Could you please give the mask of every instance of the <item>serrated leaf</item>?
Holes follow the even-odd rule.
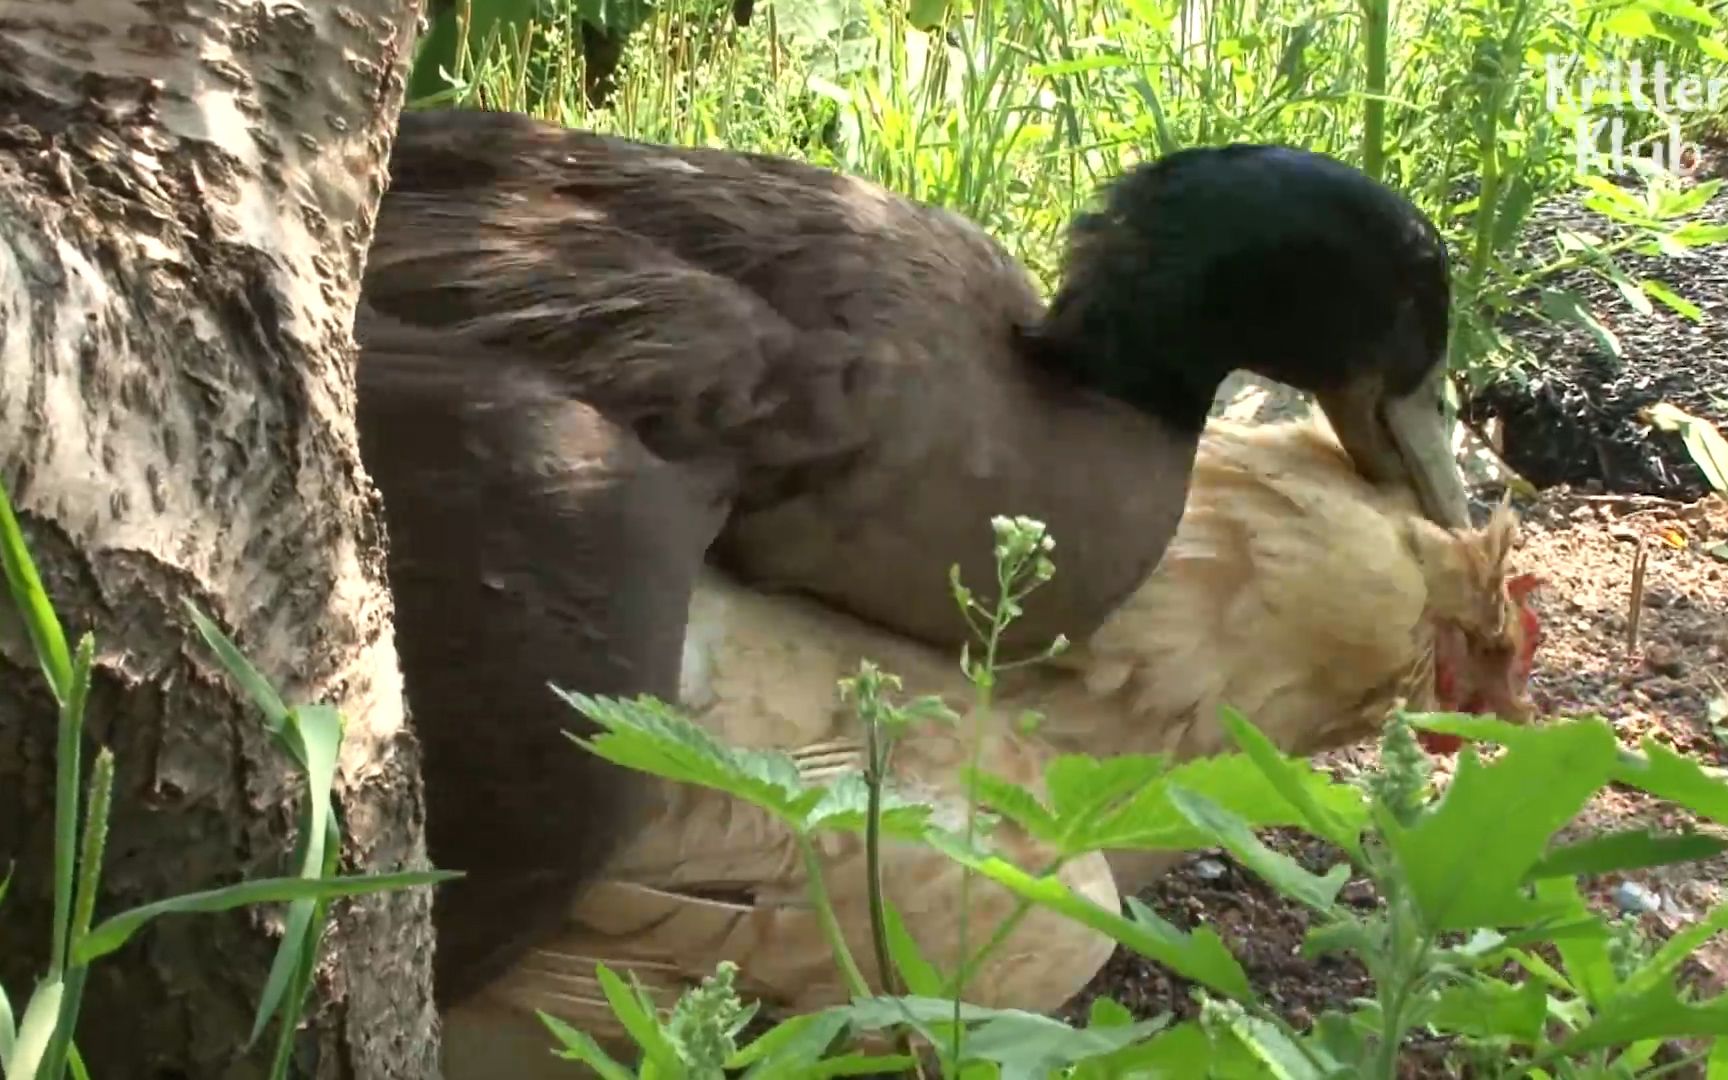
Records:
[[[824,791],[806,785],[792,756],[779,751],[732,748],[668,705],[646,694],[630,700],[566,692],[554,686],[553,691],[605,731],[589,740],[565,733],[573,742],[614,763],[667,779],[721,791],[769,811],[801,830],[810,811],[824,799]]]
[[[1697,761],[1646,737],[1641,743],[1642,755],[1622,754],[1617,759],[1610,776],[1613,781],[1670,801],[1718,824],[1728,825],[1728,783],[1720,776],[1707,773]]]
[[[1329,785],[1331,781],[1305,762],[1298,763],[1284,754],[1237,710],[1226,706],[1221,711],[1221,722],[1232,738],[1282,798],[1298,811],[1310,832],[1350,853],[1360,852],[1360,833],[1367,819],[1363,804],[1358,800],[1351,808],[1354,813],[1340,813],[1338,807],[1343,800],[1338,800],[1329,805],[1318,798],[1315,779]]]
[[[1453,781],[1437,806],[1412,828],[1392,832],[1386,837],[1403,872],[1408,892],[1430,930],[1467,930],[1482,926],[1523,925],[1543,915],[1541,907],[1518,892],[1526,874],[1542,855],[1549,838],[1577,814],[1589,797],[1607,781],[1618,745],[1605,723],[1582,721],[1529,729],[1493,765],[1483,766],[1472,748],[1465,747]]]
[[[1044,780],[1050,803],[1063,834],[1062,851],[1071,854],[1092,850],[1088,845],[1093,828],[1104,815],[1166,774],[1170,768],[1164,755],[1124,754],[1100,760],[1087,755],[1064,754],[1056,757],[1045,767]]]
[[[87,965],[123,946],[143,925],[162,915],[218,912],[261,903],[290,902],[303,898],[337,898],[438,883],[464,876],[458,871],[421,871],[373,875],[317,879],[291,878],[258,879],[216,889],[174,897],[133,908],[104,920],[87,934],[73,950],[73,963]]]
[[[1546,990],[1541,982],[1530,979],[1518,985],[1480,975],[1442,989],[1427,1021],[1447,1033],[1482,1038],[1506,1038],[1524,1045],[1533,1045],[1541,1039],[1548,1012]]]
[[[1244,822],[1202,795],[1171,784],[1168,793],[1171,802],[1195,825],[1228,850],[1243,864],[1286,896],[1295,899],[1320,912],[1327,913],[1332,910],[1338,892],[1348,880],[1350,869],[1346,864],[1338,864],[1322,878],[1311,874],[1286,855],[1272,850],[1259,840]]]
[[[1033,838],[1053,846],[1060,846],[1061,829],[1053,813],[1028,790],[998,775],[981,770],[963,769],[962,780],[976,785],[978,805],[1012,822]]]
[[[1253,1001],[1253,991],[1242,968],[1214,931],[1203,927],[1187,935],[1161,920],[1135,898],[1126,899],[1132,918],[1125,918],[1078,895],[1056,876],[1035,876],[1000,857],[968,849],[961,838],[933,830],[929,838],[931,845],[957,862],[991,878],[1019,896],[1067,916],[1172,969],[1184,977],[1238,1000]]]
[[[820,794],[804,816],[804,827],[811,831],[819,830],[863,832],[868,822],[868,783],[861,774],[851,773],[842,776],[824,788],[814,789]],[[882,835],[915,841],[922,838],[931,812],[931,806],[910,800],[890,785],[882,790],[880,824]]]
[[[1103,817],[1085,839],[1098,849],[1185,850],[1208,845],[1210,835],[1193,824],[1168,799],[1171,785],[1205,796],[1253,828],[1303,826],[1308,816],[1281,793],[1280,787],[1245,754],[1223,754],[1193,759],[1177,765],[1119,809]],[[1368,820],[1367,803],[1361,790],[1334,780],[1303,762],[1290,762],[1290,769],[1311,800],[1343,823],[1341,828],[1359,833]]]
[[[1701,834],[1659,835],[1648,830],[1628,830],[1595,836],[1585,840],[1561,846],[1549,852],[1531,868],[1527,879],[1547,877],[1572,877],[1659,866],[1708,858],[1728,848],[1728,841]]]

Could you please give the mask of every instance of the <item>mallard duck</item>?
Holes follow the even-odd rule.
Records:
[[[1528,642],[1518,579],[1509,574],[1518,523],[1504,508],[1482,529],[1445,531],[1422,517],[1405,491],[1369,485],[1322,429],[1305,421],[1251,428],[1215,421],[1201,440],[1184,518],[1156,572],[1087,639],[1049,664],[1005,673],[980,757],[986,768],[1039,792],[1044,768],[1057,753],[1154,753],[1185,761],[1231,748],[1217,717],[1223,704],[1242,709],[1288,754],[1312,754],[1374,737],[1400,701],[1416,708],[1469,708],[1527,721]],[[724,960],[739,964],[739,990],[774,1011],[807,1011],[845,1002],[848,996],[806,895],[806,876],[789,832],[772,817],[709,790],[663,783],[655,816],[572,908],[562,930],[545,935],[511,971],[446,1015],[447,1076],[475,1080],[506,1063],[512,1077],[560,1076],[544,1063],[550,1040],[532,1012],[540,1008],[618,1048],[629,1047],[594,977],[596,962],[634,977],[666,1007]],[[808,780],[823,781],[863,768],[864,733],[835,686],[868,659],[905,679],[904,694],[936,694],[962,712],[973,696],[953,656],[801,597],[768,595],[710,566],[700,574],[691,606],[681,692],[686,712],[729,744],[789,751]],[[1037,908],[969,984],[974,1004],[1046,1011],[1058,1008],[1090,981],[1113,951],[1108,937]],[[959,958],[960,867],[937,852],[908,845],[888,846],[882,880],[924,953],[950,972]],[[895,751],[894,783],[935,803],[950,825],[963,819],[967,726],[921,728]],[[875,982],[862,841],[841,836],[823,849],[824,876],[853,953]],[[1148,884],[1177,857],[1165,852],[1122,851],[1073,860],[1061,873],[1071,888],[1109,910]],[[1016,906],[1012,894],[975,881],[967,908],[969,939],[976,948]],[[1048,864],[1056,852],[1009,825],[992,834],[1000,853],[1031,870]],[[1044,718],[1034,733],[1022,733],[1014,723],[1029,708]]]
[[[932,649],[956,649],[968,631],[947,597],[951,564],[972,582],[991,580],[991,515],[1026,515],[1044,521],[1063,546],[1062,572],[1033,598],[1007,644],[1091,639],[1149,578],[1180,520],[1197,443],[1217,384],[1243,368],[1312,392],[1359,471],[1407,487],[1436,524],[1468,524],[1461,477],[1447,449],[1440,394],[1448,315],[1448,261],[1434,226],[1403,197],[1325,155],[1257,144],[1184,150],[1126,171],[1073,226],[1062,284],[1046,306],[1026,271],[975,223],[836,172],[762,155],[658,146],[573,130],[511,114],[459,111],[403,114],[356,317],[362,456],[383,497],[400,657],[416,731],[424,746],[430,853],[437,864],[468,872],[437,898],[439,998],[456,1002],[502,973],[539,936],[561,925],[573,897],[653,819],[649,787],[574,749],[562,734],[583,725],[546,687],[674,698],[693,583],[710,566],[758,593],[793,593]]]

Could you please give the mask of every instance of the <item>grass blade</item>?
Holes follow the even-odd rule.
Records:
[[[61,625],[47,597],[25,543],[4,485],[0,483],[0,560],[13,600],[21,615],[41,666],[57,701],[64,701],[71,679],[71,665],[69,651]]]
[[[45,980],[37,989],[26,1008],[7,1070],[7,1080],[38,1080],[38,1071],[56,1028],[60,1013],[65,985],[59,978]]]
[[[461,872],[432,870],[316,879],[293,877],[260,879],[149,903],[108,918],[73,948],[72,962],[87,964],[124,946],[144,925],[162,915],[218,912],[252,904],[294,901],[301,898],[335,898],[439,883],[461,877]]]
[[[81,784],[81,757],[83,722],[93,659],[93,638],[87,632],[81,639],[59,716],[58,735],[54,857],[54,894],[52,951],[50,961],[50,977],[63,973],[70,943],[74,877],[76,873],[77,802]]]
[[[294,743],[307,774],[307,814],[303,826],[307,840],[299,876],[312,880],[323,876],[332,830],[330,795],[344,725],[340,713],[333,707],[318,705],[296,708],[287,715],[282,731],[284,741]],[[316,903],[315,899],[296,900],[290,907],[283,934],[254,1017],[254,1022],[247,1046],[253,1045],[275,1015],[301,964]]]
[[[270,685],[215,623],[188,600],[184,602],[189,614],[198,630],[229,674],[240,685],[255,704],[264,712],[267,725],[273,734],[281,735],[289,714],[288,708]],[[304,768],[306,763],[301,759],[300,764]]]

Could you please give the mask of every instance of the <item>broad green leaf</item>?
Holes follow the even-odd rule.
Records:
[[[1101,1027],[1119,1027],[1133,1023],[1133,1014],[1124,1006],[1107,996],[1101,996],[1093,999],[1089,1006],[1087,1024],[1088,1028]]]
[[[1076,1029],[1052,1017],[1013,1009],[994,1009],[965,1005],[961,1009],[962,1022],[969,1024],[963,1051],[967,1059],[994,1062],[1001,1066],[1002,1076],[1027,1080],[1052,1075],[1070,1064],[1117,1051],[1161,1029],[1167,1022],[1163,1017],[1116,1027]],[[844,1012],[856,1026],[878,1031],[894,1026],[907,1014],[925,1024],[951,1021],[955,1006],[949,998],[906,997],[898,998],[881,997],[857,1000]]]
[[[1354,917],[1313,925],[1305,932],[1300,952],[1305,958],[1314,959],[1324,955],[1348,952],[1353,952],[1361,956],[1370,956],[1377,947],[1377,936],[1364,921]]]
[[[1677,20],[1689,21],[1706,28],[1717,28],[1721,21],[1711,11],[1691,0],[1639,0],[1640,5],[1645,8]]]
[[[728,1070],[750,1068],[744,1080],[764,1080],[790,1062],[811,1062],[823,1054],[846,1025],[846,1018],[841,1012],[827,1010],[794,1016],[782,1022],[738,1050],[726,1063]]]
[[[1158,1018],[1115,1027],[1075,1029],[1055,1019],[1033,1013],[1004,1011],[968,1032],[963,1051],[967,1058],[998,1062],[1003,1080],[1037,1080],[1057,1074],[1068,1065],[1106,1055],[1145,1039],[1167,1026],[1167,1019]]]
[[[221,888],[179,896],[136,907],[109,918],[92,929],[73,950],[72,963],[87,965],[123,946],[142,926],[162,915],[217,912],[260,903],[289,902],[302,898],[337,898],[438,883],[463,876],[459,871],[419,871],[313,880],[301,878],[271,878],[242,882]]]
[[[1529,871],[1528,879],[1551,877],[1590,875],[1706,859],[1728,848],[1728,841],[1701,834],[1658,835],[1647,830],[1629,830],[1600,835],[1556,848],[1539,860]]]
[[[1315,1061],[1310,1055],[1318,1056],[1324,1052],[1316,1042],[1304,1048],[1293,1041],[1278,1027],[1257,1017],[1237,1011],[1223,1019],[1231,1035],[1278,1080],[1325,1080],[1337,1074],[1338,1063],[1327,1060]]]
[[[1728,782],[1720,775],[1707,772],[1697,761],[1646,737],[1642,744],[1643,755],[1623,754],[1618,757],[1611,773],[1611,780],[1673,802],[1718,824],[1728,825]]]
[[[941,26],[947,16],[949,0],[910,0],[907,12],[908,23],[917,30],[930,31]]]
[[[1051,807],[1065,835],[1064,852],[1075,853],[1086,850],[1084,841],[1101,815],[1122,801],[1141,791],[1168,772],[1169,766],[1163,755],[1124,754],[1100,760],[1087,755],[1063,754],[1053,759],[1045,769],[1044,780]]]
[[[874,1055],[851,1053],[813,1061],[789,1062],[785,1080],[824,1080],[829,1077],[856,1076],[870,1077],[904,1075],[914,1064],[914,1059],[907,1055]]]
[[[593,1068],[603,1080],[635,1080],[634,1074],[627,1068],[608,1055],[590,1036],[573,1028],[564,1022],[538,1009],[535,1014],[565,1048],[557,1056],[582,1062]]]
[[[1304,825],[1307,816],[1282,794],[1279,787],[1244,754],[1225,754],[1190,760],[1174,767],[1115,812],[1105,815],[1085,838],[1094,849],[1184,850],[1209,845],[1210,837],[1170,802],[1169,793],[1172,785],[1202,795],[1254,828]],[[1304,764],[1291,762],[1291,768],[1311,800],[1358,833],[1367,820],[1367,804],[1360,790],[1336,781]]]
[[[1364,1018],[1360,1013],[1348,1015],[1328,1010],[1315,1020],[1313,1031],[1313,1040],[1335,1060],[1348,1062],[1366,1060],[1368,1035],[1378,1031],[1380,1025],[1371,1018]]]
[[[1728,1038],[1718,1037],[1712,1045],[1707,1064],[1706,1080],[1728,1080]]]
[[[24,540],[5,486],[0,483],[0,566],[4,571],[11,597],[22,619],[40,665],[57,702],[65,701],[71,678],[71,657],[62,627],[46,594]]]
[[[1323,878],[1309,873],[1292,859],[1266,846],[1242,820],[1201,795],[1172,784],[1167,792],[1171,802],[1198,828],[1202,829],[1246,866],[1284,894],[1322,912],[1331,912],[1338,892],[1349,878],[1350,867],[1339,863]]]
[[[1427,1020],[1445,1032],[1481,1038],[1505,1037],[1523,1045],[1534,1045],[1540,1040],[1547,1017],[1547,990],[1539,980],[1527,980],[1518,985],[1481,975],[1449,986],[1442,991]]]
[[[570,693],[553,686],[554,693],[606,731],[590,740],[566,734],[573,742],[614,763],[669,779],[721,791],[760,807],[802,830],[808,813],[825,798],[823,790],[806,786],[794,760],[784,752],[731,748],[665,703],[646,695],[629,700]]]
[[[1535,881],[1535,890],[1539,898],[1564,913],[1565,917],[1594,919],[1603,929],[1597,937],[1556,938],[1553,945],[1566,969],[1563,977],[1557,972],[1551,980],[1575,993],[1594,1010],[1604,1009],[1611,998],[1623,990],[1610,953],[1610,943],[1607,928],[1589,907],[1575,878],[1549,878]],[[1531,963],[1521,959],[1528,970]]]
[[[288,719],[289,710],[270,684],[219,627],[207,617],[188,599],[183,599],[183,603],[199,632],[230,676],[263,713],[269,730],[274,734],[280,734]],[[307,765],[303,759],[298,762],[303,769]]]
[[[1074,893],[1057,876],[1036,877],[1005,859],[968,849],[962,839],[940,832],[930,833],[930,844],[956,861],[979,872],[1026,899],[1067,916],[1102,933],[1169,968],[1184,977],[1238,1000],[1253,1001],[1253,992],[1244,971],[1213,930],[1201,927],[1188,936],[1159,918],[1137,900],[1128,897],[1127,904],[1134,918],[1126,918]]]
[[[1309,831],[1350,853],[1360,852],[1360,833],[1367,819],[1359,799],[1344,813],[1339,812],[1340,804],[1349,805],[1341,793],[1329,804],[1316,796],[1330,781],[1305,761],[1298,761],[1285,755],[1238,711],[1227,706],[1221,710],[1221,722],[1236,743],[1284,799],[1299,811]]]
[[[978,805],[1012,822],[1032,838],[1054,845],[1060,844],[1060,829],[1053,814],[1028,790],[1000,776],[980,770],[962,769],[962,781],[976,785]]]
[[[33,1080],[53,1037],[60,1016],[65,987],[62,978],[51,978],[39,984],[27,1005],[19,1027],[6,1073],[7,1078],[19,1077],[23,1080]]]
[[[307,812],[303,827],[306,841],[299,876],[308,880],[325,877],[325,853],[334,832],[330,800],[344,726],[340,711],[326,705],[310,705],[291,709],[281,728],[283,739],[294,746],[307,776]],[[310,942],[308,932],[319,902],[313,898],[303,898],[290,904],[284,930],[256,1010],[247,1046],[254,1044],[275,1016],[301,965]]]
[[[1075,1080],[1113,1080],[1131,1077],[1135,1080],[1189,1080],[1202,1077],[1239,1077],[1242,1073],[1227,1071],[1214,1053],[1211,1039],[1198,1024],[1190,1022],[1166,1030],[1150,1039],[1082,1064],[1076,1071]]]
[[[1524,925],[1543,915],[1541,907],[1518,892],[1528,870],[1542,856],[1549,837],[1576,815],[1588,798],[1607,781],[1618,746],[1611,731],[1599,719],[1529,729],[1499,760],[1485,767],[1468,745],[1460,757],[1455,778],[1437,807],[1412,828],[1393,831],[1386,837],[1402,870],[1408,891],[1431,930],[1469,930],[1481,926]]]
[[[1558,1043],[1568,1057],[1600,1049],[1622,1046],[1642,1039],[1695,1037],[1728,1035],[1728,996],[1718,996],[1703,1004],[1692,1004],[1680,1000],[1672,981],[1644,987],[1640,992],[1616,995],[1590,1022]]]

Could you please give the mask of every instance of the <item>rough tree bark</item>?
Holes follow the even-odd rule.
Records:
[[[417,0],[0,0],[0,470],[70,636],[94,630],[98,651],[86,753],[105,743],[118,757],[116,799],[98,915],[162,896],[286,872],[301,782],[193,633],[180,605],[187,598],[221,621],[289,701],[330,701],[348,717],[337,792],[355,873],[425,867],[417,746],[405,724],[374,494],[360,464],[354,426],[352,315],[419,11]],[[239,1055],[280,928],[280,909],[167,919],[92,971],[78,1043],[99,1078],[246,1077],[262,1074],[268,1050]],[[437,1027],[431,994],[430,890],[421,888],[340,906],[296,1059],[302,1076],[436,1077]],[[0,862],[16,861],[16,881],[0,913],[0,979],[19,1000],[44,968],[50,892],[53,730],[48,694],[9,603],[0,609]]]

